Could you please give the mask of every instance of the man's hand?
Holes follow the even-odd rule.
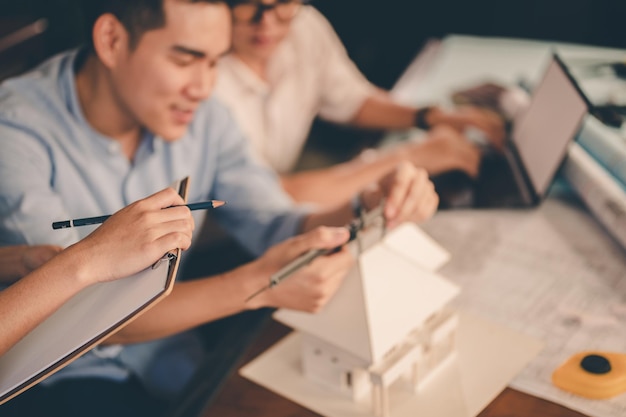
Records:
[[[348,271],[355,261],[346,246],[339,251],[330,255],[317,257],[311,264],[302,268],[287,278],[278,285],[263,292],[249,301],[249,308],[255,308],[266,306],[292,309],[308,312],[318,312],[334,294]],[[346,228],[340,228],[318,227],[310,232],[294,237],[269,249],[261,258],[246,267],[252,268],[251,273],[261,277],[259,289],[263,285],[269,284],[270,276],[299,256],[313,249],[335,248],[347,242],[350,234]]]
[[[384,214],[386,219],[388,228],[392,228],[406,221],[420,222],[426,220],[434,214],[438,205],[439,199],[434,189],[434,185],[429,179],[426,170],[419,168],[408,162],[404,162],[380,180],[377,188],[364,190],[361,195],[363,203],[367,209],[371,209],[380,203],[381,198],[385,198]]]
[[[77,252],[76,259],[84,262],[86,269],[85,277],[90,281],[108,281],[129,276],[151,265],[169,251],[177,248],[186,249],[190,246],[194,224],[189,208],[183,205],[184,201],[171,187],[133,203],[114,214],[83,240],[67,249]]]
[[[435,175],[454,170],[460,170],[475,178],[478,174],[481,156],[481,152],[479,148],[468,140],[461,134],[449,126],[443,125],[439,125],[429,131],[427,139],[423,142],[406,144],[406,150],[410,160],[415,166],[423,168],[431,175]]]
[[[506,132],[503,119],[495,112],[485,109],[469,106],[464,106],[451,111],[446,111],[439,108],[434,108],[428,112],[426,117],[428,124],[432,127],[440,125],[447,125],[462,133],[469,127],[473,127],[478,129],[484,133],[492,146],[499,151],[503,149]]]

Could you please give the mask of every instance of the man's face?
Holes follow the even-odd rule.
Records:
[[[233,30],[233,51],[242,57],[257,60],[267,61],[272,55],[278,46],[288,34],[291,23],[291,19],[281,18],[280,10],[285,14],[284,10],[291,8],[299,7],[300,1],[284,0],[251,0],[239,6],[235,6],[233,10],[234,19]],[[265,9],[263,13],[255,19],[250,20],[238,19],[238,8],[251,7],[259,4],[278,7],[275,9]]]
[[[183,136],[201,101],[209,97],[215,82],[217,60],[230,49],[231,19],[228,7],[223,4],[193,3],[177,0],[164,0],[166,23],[164,27],[146,32],[140,38],[134,50],[124,51],[124,58],[111,72],[113,83],[118,100],[127,112],[143,127],[169,141],[177,140]]]

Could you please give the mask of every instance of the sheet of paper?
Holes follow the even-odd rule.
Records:
[[[546,348],[512,381],[512,387],[596,417],[614,417],[626,415],[626,394],[603,401],[587,400],[562,391],[551,384],[551,375],[555,368],[576,352],[590,350],[600,350],[626,353],[626,254],[583,209],[575,204],[551,198],[537,209],[525,210],[443,211],[422,227],[452,254],[451,261],[441,269],[440,273],[463,287],[457,303],[462,308],[543,341]]]
[[[541,348],[541,344],[533,339],[470,314],[460,314],[457,354],[451,358],[433,375],[424,384],[416,394],[411,391],[407,381],[400,380],[390,387],[390,417],[414,417],[420,415],[432,417],[474,417],[504,389],[510,380]],[[239,371],[243,376],[307,408],[328,417],[373,417],[369,398],[360,403],[356,403],[317,383],[304,378],[301,369],[299,356],[300,350],[298,333],[292,333]]]

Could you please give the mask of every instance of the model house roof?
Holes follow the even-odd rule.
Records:
[[[320,313],[312,314],[283,309],[275,313],[276,319],[298,330],[308,333],[351,353],[369,364],[377,362],[392,348],[406,337],[409,332],[423,324],[426,319],[447,305],[459,292],[458,287],[439,276],[433,271],[447,261],[450,255],[415,225],[407,223],[394,230],[377,243],[363,252],[335,295]]]

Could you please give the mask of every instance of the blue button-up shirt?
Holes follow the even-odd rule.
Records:
[[[210,99],[202,104],[184,136],[175,142],[167,142],[149,132],[145,134],[132,162],[124,155],[118,142],[95,131],[84,118],[76,93],[74,66],[77,53],[73,51],[56,56],[28,74],[5,82],[0,87],[0,245],[27,244],[56,244],[66,247],[89,234],[96,226],[54,230],[50,226],[55,221],[113,213],[126,205],[160,190],[186,176],[191,176],[188,202],[216,199],[226,201],[227,205],[214,213],[219,223],[253,253],[259,254],[272,245],[296,233],[305,211],[295,208],[273,173],[255,161],[244,138],[228,113],[216,100]],[[136,355],[125,355],[118,349],[108,348],[87,355],[61,371],[61,375],[107,375],[124,378]],[[201,224],[203,213],[195,211],[196,223]]]

